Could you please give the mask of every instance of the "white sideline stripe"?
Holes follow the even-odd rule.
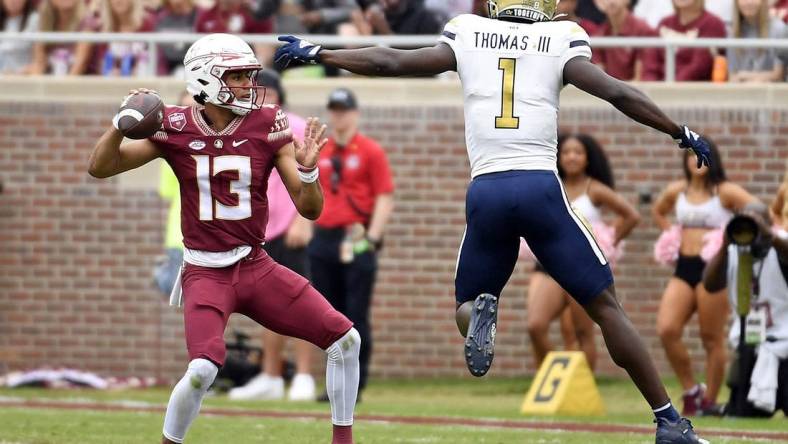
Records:
[[[567,197],[562,183],[560,178],[556,172],[554,172],[557,181],[561,190],[561,194],[567,210],[570,215],[586,238],[595,254],[600,262],[601,266],[607,264],[607,260],[603,253],[598,246],[593,236],[589,231],[585,224],[578,218],[567,199]]]

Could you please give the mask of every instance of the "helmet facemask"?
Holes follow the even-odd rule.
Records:
[[[211,75],[217,78],[220,85],[219,91],[213,101],[208,100],[207,102],[225,108],[229,109],[238,115],[245,115],[254,110],[261,108],[260,102],[258,102],[259,90],[263,90],[263,97],[265,88],[257,85],[257,73],[261,68],[257,66],[228,67],[220,65],[214,65],[211,71]],[[224,79],[224,76],[235,71],[245,71],[251,82],[250,86],[229,87]],[[239,98],[233,90],[237,91],[241,89],[249,89],[249,96],[246,98]]]

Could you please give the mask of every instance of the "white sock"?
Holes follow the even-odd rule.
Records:
[[[216,365],[205,359],[195,359],[190,362],[186,373],[174,388],[169,400],[164,422],[163,435],[171,441],[182,444],[188,428],[197,416],[204,396],[218,373],[218,369]]]
[[[327,349],[326,384],[327,393],[331,404],[332,418],[332,424],[342,426],[348,426],[353,424],[353,414],[358,392],[359,378],[359,357],[361,341],[360,335],[355,328],[351,328],[346,334],[334,343]]]

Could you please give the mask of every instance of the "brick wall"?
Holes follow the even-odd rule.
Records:
[[[168,307],[151,285],[151,272],[156,256],[160,256],[165,209],[152,188],[123,187],[122,179],[94,180],[85,171],[87,158],[95,139],[101,134],[115,105],[47,102],[29,103],[0,100],[0,177],[6,188],[0,196],[0,370],[59,364],[114,375],[181,375],[186,362],[180,313]],[[453,271],[464,222],[464,191],[468,181],[461,106],[454,105],[392,106],[378,103],[365,106],[363,130],[386,146],[397,184],[396,208],[389,230],[373,307],[375,347],[373,373],[380,376],[466,375],[460,343],[453,318]],[[667,108],[676,119],[713,135],[721,148],[731,178],[763,199],[771,199],[782,177],[788,152],[788,114],[786,108],[731,105],[706,109],[688,104]],[[598,137],[610,155],[620,190],[634,203],[640,193],[657,193],[668,181],[680,177],[680,154],[668,138],[632,123],[608,108],[569,105],[563,107],[560,117],[563,130],[590,132]],[[647,204],[638,206],[644,221],[627,242],[625,259],[615,274],[624,305],[664,371],[668,368],[655,334],[655,310],[670,271],[652,263],[651,246],[657,235]],[[519,265],[503,295],[494,375],[521,375],[531,370],[531,356],[524,323],[528,268]],[[695,326],[686,333],[693,353],[699,356],[700,344]],[[617,373],[603,350],[600,368],[604,373]],[[234,319],[231,326],[259,332],[249,321]],[[320,108],[295,106],[301,114],[321,113]]]

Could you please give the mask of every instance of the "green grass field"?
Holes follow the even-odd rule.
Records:
[[[561,424],[548,431],[515,429],[489,425],[463,425],[456,419],[506,421],[517,424],[546,424],[557,421],[564,423],[635,425],[651,428],[651,414],[630,383],[622,380],[601,379],[598,383],[608,411],[607,417],[592,418],[562,417],[525,417],[519,414],[519,407],[531,380],[491,378],[479,379],[386,381],[370,385],[357,409],[358,420],[354,428],[357,444],[390,443],[447,443],[454,444],[477,443],[653,443],[653,433],[604,433],[564,430]],[[163,412],[169,393],[168,389],[110,392],[81,390],[3,389],[0,393],[0,443],[29,444],[90,444],[159,443]],[[328,419],[315,419],[309,415],[329,413],[328,405],[313,403],[264,402],[235,402],[219,396],[206,398],[204,410],[216,413],[201,415],[190,431],[187,442],[208,444],[253,443],[330,443],[330,425]],[[712,443],[779,442],[774,437],[753,439],[735,438],[739,432],[787,432],[788,421],[780,416],[770,420],[697,418],[693,422],[700,431],[713,431]],[[90,409],[10,407],[10,402],[22,400],[100,403]],[[251,417],[255,412],[289,413],[289,418]],[[400,417],[430,417],[421,424],[402,423]],[[124,407],[118,411],[99,409],[107,406]],[[678,398],[676,385],[670,385],[673,397]]]

